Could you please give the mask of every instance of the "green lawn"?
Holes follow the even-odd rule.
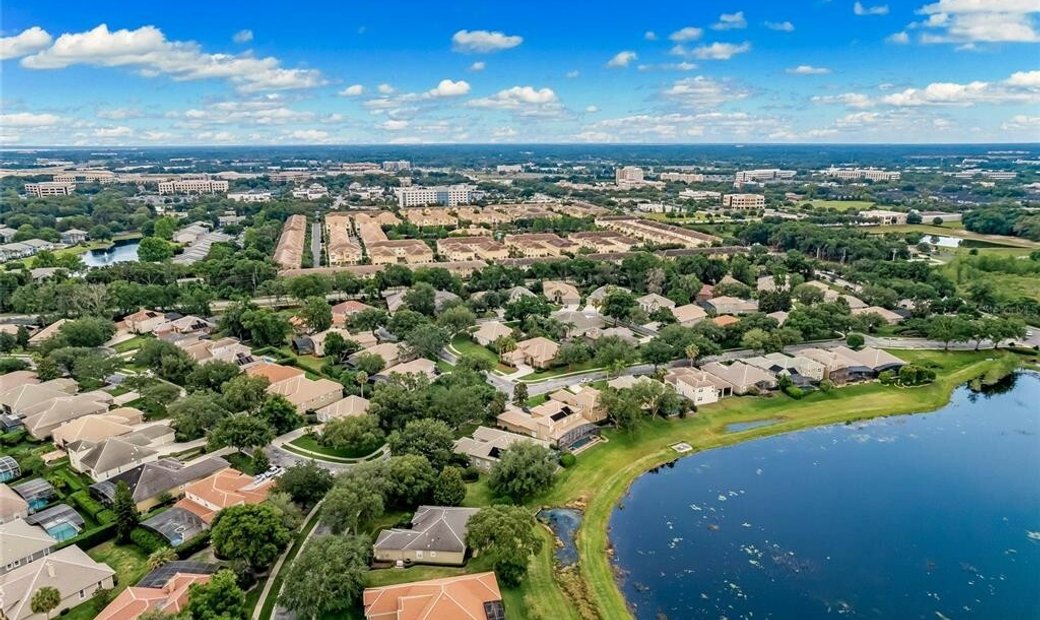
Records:
[[[355,451],[334,449],[321,444],[318,440],[309,435],[304,435],[293,440],[287,444],[297,448],[317,453],[322,455],[339,459],[349,460],[363,458],[376,450],[367,451],[360,453]]]
[[[127,587],[135,584],[148,572],[147,557],[136,545],[116,545],[112,540],[90,549],[87,553],[95,561],[106,564],[116,572],[116,585],[112,593],[117,594]],[[61,615],[61,618],[69,620],[90,620],[96,616],[97,612],[92,601],[88,600],[72,609],[66,614]]]
[[[859,211],[872,209],[876,203],[871,201],[859,200],[832,200],[816,199],[808,202],[815,208],[823,208],[832,209],[838,211]],[[803,201],[798,201],[797,204],[802,205]]]
[[[586,372],[599,369],[593,359],[585,362],[568,366],[563,366],[535,372],[522,377],[520,380],[526,383],[536,382],[542,380],[566,375]]]
[[[498,365],[499,359],[497,355],[486,347],[480,345],[472,340],[466,334],[460,334],[455,336],[451,342],[451,346],[461,355],[470,356],[482,359],[486,359],[494,365]]]
[[[123,353],[138,349],[147,341],[153,339],[153,337],[149,335],[136,335],[129,339],[122,342],[118,343],[112,347],[117,353]]]

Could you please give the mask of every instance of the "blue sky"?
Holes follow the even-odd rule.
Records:
[[[67,145],[553,142],[691,143],[716,142],[930,142],[1040,141],[1040,5],[1037,0],[832,1],[568,2],[280,2],[265,10],[266,2],[75,2],[6,0],[0,18],[0,145]]]

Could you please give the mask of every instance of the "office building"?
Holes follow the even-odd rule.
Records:
[[[75,183],[51,181],[52,182],[25,183],[25,191],[28,196],[38,198],[56,196],[68,196],[73,194],[75,190]]]
[[[476,198],[477,194],[473,186],[464,184],[459,185],[422,187],[405,187],[397,188],[398,205],[402,208],[435,204],[445,205],[451,207],[461,204],[468,204]]]
[[[722,199],[722,204],[723,208],[732,209],[760,209],[765,207],[765,197],[761,194],[752,194],[742,193],[740,194],[725,194]]]
[[[205,178],[198,178],[194,179],[182,179],[158,182],[159,195],[186,194],[207,194],[227,192],[229,188],[229,181],[221,180],[213,180]]]

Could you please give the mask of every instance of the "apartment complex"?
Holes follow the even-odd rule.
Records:
[[[756,194],[741,193],[737,194],[725,194],[722,198],[722,207],[732,209],[761,209],[765,207],[765,196],[761,194]]]
[[[109,184],[115,182],[115,174],[106,170],[84,170],[80,171],[71,171],[53,175],[53,182],[64,183],[90,183]]]
[[[578,243],[581,247],[600,253],[627,252],[640,243],[637,239],[617,232],[609,231],[591,231],[569,234],[568,240]]]
[[[900,179],[901,173],[897,171],[888,171],[872,168],[839,168],[833,166],[821,172],[826,176],[839,179],[848,180],[858,180],[862,179],[874,181],[896,181]]]
[[[659,173],[659,180],[671,182],[692,183],[699,183],[705,181],[705,175],[698,173],[666,172]]]
[[[411,163],[407,160],[390,160],[386,161],[383,161],[381,165],[381,169],[386,172],[396,172],[407,171],[411,169]]]
[[[597,225],[629,235],[645,241],[660,244],[678,244],[688,248],[707,246],[722,240],[720,238],[696,231],[658,222],[636,218],[603,218],[596,221]]]
[[[623,166],[615,169],[615,184],[619,187],[629,187],[641,185],[644,181],[644,174],[642,168],[634,166]]]
[[[460,184],[458,185],[422,187],[401,187],[396,189],[399,207],[403,208],[436,204],[452,207],[461,204],[468,204],[474,200],[477,193],[472,185]]]
[[[457,217],[451,214],[447,208],[416,208],[403,210],[401,213],[406,220],[420,227],[455,227],[458,222]]]
[[[537,257],[558,256],[576,251],[580,246],[575,242],[562,238],[554,233],[532,233],[530,234],[514,234],[505,236],[504,243],[512,250],[524,257]]]
[[[506,245],[487,236],[471,236],[467,237],[451,237],[438,240],[437,245],[438,254],[450,261],[487,260],[497,260],[509,257],[509,250]]]
[[[273,256],[274,262],[284,269],[299,268],[302,262],[304,248],[307,219],[305,215],[294,215],[287,218]]]
[[[328,261],[331,266],[360,263],[363,257],[361,247],[352,234],[352,225],[348,215],[339,213],[330,213],[325,216]]]
[[[182,179],[166,181],[160,181],[158,184],[159,195],[188,194],[207,194],[227,192],[229,188],[229,183],[225,180],[215,180],[204,178],[199,178],[195,179]]]
[[[370,259],[373,265],[394,264],[424,264],[434,262],[434,254],[431,248],[421,240],[412,239],[382,241],[370,244],[366,243],[366,248]]]
[[[50,182],[27,183],[24,185],[27,196],[36,198],[58,196],[68,196],[73,194],[75,190],[75,182],[66,182],[52,181]]]

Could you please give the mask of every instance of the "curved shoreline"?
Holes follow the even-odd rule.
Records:
[[[848,397],[848,405],[856,404],[857,410],[836,410],[825,401],[818,401],[813,405],[823,405],[821,413],[798,411],[801,401],[786,401],[792,405],[790,414],[774,424],[733,433],[717,435],[711,427],[703,429],[705,436],[698,441],[689,441],[685,434],[698,430],[689,424],[676,423],[662,446],[657,450],[632,459],[623,467],[614,471],[588,495],[582,524],[575,539],[579,557],[579,569],[589,603],[598,613],[598,618],[613,619],[633,618],[615,576],[608,531],[610,517],[615,507],[636,479],[653,468],[686,456],[755,439],[838,423],[851,422],[890,416],[932,412],[947,404],[955,388],[983,374],[996,365],[996,360],[991,358],[972,362],[941,378],[936,383],[913,391],[922,397],[896,404],[860,402]],[[695,449],[691,452],[679,456],[669,446],[676,441],[688,441]],[[711,416],[713,410],[707,407],[705,416]]]

